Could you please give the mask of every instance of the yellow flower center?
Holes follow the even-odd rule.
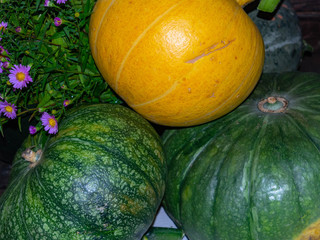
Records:
[[[18,72],[16,75],[16,79],[21,82],[21,81],[25,80],[25,74],[22,72]]]
[[[11,113],[13,110],[14,109],[10,106],[6,106],[5,109],[6,111]]]
[[[2,26],[0,26],[0,33],[2,29],[4,30],[6,29]]]
[[[49,120],[49,124],[52,128],[53,127],[56,125],[56,121],[54,119],[50,118]]]

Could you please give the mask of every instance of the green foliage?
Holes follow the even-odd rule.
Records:
[[[7,28],[2,28],[0,35],[1,39],[0,44],[4,50],[0,56],[2,63],[7,61],[11,64],[7,68],[3,67],[0,76],[0,101],[6,101],[17,106],[17,117],[21,118],[25,113],[38,120],[43,112],[48,112],[55,115],[58,120],[65,113],[64,100],[70,100],[71,107],[82,102],[91,103],[105,102],[114,103],[121,102],[115,95],[101,76],[96,67],[90,51],[88,36],[90,16],[95,0],[70,0],[59,4],[52,0],[45,6],[45,0],[0,0],[0,22],[7,22]],[[29,74],[34,81],[21,89],[14,89],[9,80],[10,68],[19,64],[31,66]],[[3,124],[10,120],[2,114],[0,120],[0,130],[3,131]],[[54,17],[58,17],[63,21],[59,27],[54,24]],[[41,128],[42,123],[38,122],[37,129]],[[22,27],[20,32],[15,31],[17,27]]]

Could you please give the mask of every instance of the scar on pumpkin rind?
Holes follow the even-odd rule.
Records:
[[[220,43],[216,43],[202,51],[204,53],[202,53],[198,56],[195,57],[191,59],[186,61],[185,63],[190,63],[192,64],[204,57],[209,55],[215,52],[223,49],[229,46],[235,39],[231,40],[227,41],[229,42],[221,41],[221,44],[225,44],[222,47],[216,48],[219,44]]]

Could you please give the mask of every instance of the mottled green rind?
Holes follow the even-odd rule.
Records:
[[[265,47],[265,58],[263,70],[264,73],[295,71],[297,70],[300,64],[303,53],[303,46],[302,35],[297,14],[296,13],[289,0],[284,0],[279,6],[279,8],[272,15],[263,13],[256,9],[248,13],[249,16],[257,26],[263,38]]]
[[[168,163],[168,177],[164,202],[165,210],[178,226],[182,228],[190,240],[291,240],[298,236],[300,232],[313,222],[320,218],[320,78],[320,74],[298,73],[264,74],[257,87],[249,98],[234,111],[217,120],[199,126],[173,130],[166,130],[163,136],[164,147]],[[259,101],[270,96],[280,96],[286,98],[289,102],[287,110],[283,113],[263,113],[256,107]]]
[[[70,111],[65,118],[59,125],[59,131],[57,135],[46,142],[42,158],[35,167],[30,168],[28,163],[21,156],[21,152],[27,147],[35,145],[33,149],[41,148],[41,140],[34,138],[29,138],[18,152],[14,160],[11,184],[0,199],[0,239],[11,240],[37,239],[42,240],[104,239],[111,240],[139,240],[151,225],[164,193],[166,173],[166,165],[160,138],[148,122],[136,113],[120,105],[101,104],[89,106],[84,106]]]

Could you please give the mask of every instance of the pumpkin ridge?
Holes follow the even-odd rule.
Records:
[[[103,21],[107,13],[112,6],[116,0],[112,0],[110,4],[104,13],[103,18],[102,16],[100,23],[99,21],[99,25],[94,38],[94,45],[93,43],[94,49],[94,55],[97,56],[97,43],[96,45],[98,35],[99,35],[102,24]]]
[[[221,171],[220,171],[226,158],[226,157],[222,159],[221,160],[218,167],[217,174],[216,178],[215,179],[217,182],[213,196],[211,208],[212,216],[214,216],[215,207],[217,203],[217,197],[219,194],[220,185],[221,181],[220,177]],[[216,227],[215,225],[211,226],[213,227],[212,232],[214,232]]]
[[[147,28],[141,33],[133,43],[132,45],[126,54],[121,63],[117,73],[116,75],[115,84],[115,91],[118,91],[118,84],[122,71],[127,60],[129,56],[133,50],[138,44],[141,40],[152,27],[156,24],[167,14],[179,5],[186,0],[179,0],[181,1],[177,3],[172,6],[159,16],[157,16],[153,22],[149,24]]]
[[[61,138],[58,140],[60,144],[63,143],[61,144],[65,144],[67,143],[64,143],[68,141],[63,142],[64,139],[62,138],[61,140]],[[114,191],[119,191],[119,193],[121,189],[117,188],[114,188]],[[84,224],[80,224],[82,223],[78,221],[79,222],[79,226],[82,226]],[[52,149],[54,146],[55,145],[51,145]],[[115,154],[110,153],[113,155]],[[101,146],[102,145],[98,146],[101,147]],[[154,193],[157,194],[157,192]],[[143,199],[146,200],[146,198]],[[98,145],[100,144],[95,144]]]
[[[303,96],[295,98],[295,101],[297,101],[301,99],[305,99],[312,98],[310,99],[315,98],[319,98],[320,97],[320,93],[319,95],[308,95],[310,96],[306,95],[308,96]],[[311,111],[310,109],[309,109],[304,109],[302,110]],[[294,109],[300,109],[295,107],[294,107]]]
[[[225,196],[221,195],[224,189],[220,188],[220,181],[217,180],[222,179],[221,174],[225,174],[221,170],[226,162],[226,156],[221,153],[217,153],[212,156],[212,160],[219,159],[219,163],[216,164],[215,171],[217,173],[210,175],[209,179],[212,181],[205,181],[203,185],[208,185],[212,186],[211,190],[214,189],[216,190],[211,192],[215,195],[207,195],[208,199],[211,199],[202,208],[212,212],[211,216],[213,221],[210,226],[210,236],[214,236],[218,237],[220,232],[214,232],[213,228],[219,229],[214,223],[221,221],[219,217],[221,213],[215,214],[216,209],[215,205],[217,204],[217,199],[223,199],[219,196]],[[248,118],[248,116],[253,114],[256,115],[256,113],[249,113],[239,119],[238,120],[237,116],[231,115],[230,114],[231,118],[227,118],[223,125],[220,124],[220,120],[218,120],[209,124],[202,128],[201,127],[201,133],[205,133],[209,135],[215,135],[214,139],[209,138],[211,142],[211,144],[215,142],[219,137],[223,137],[224,134],[229,135],[230,129],[228,122],[238,121],[240,126],[242,124],[241,120],[242,121]],[[237,145],[237,140],[240,140],[244,137],[242,136],[243,132],[239,132],[236,139],[228,144],[227,148],[223,148],[223,152],[233,148]],[[180,179],[180,186],[190,186],[191,181],[188,176]],[[204,129],[210,128],[211,125],[224,126],[213,133]],[[192,218],[191,212],[185,217],[180,217],[182,223],[188,222],[188,227],[191,224],[186,217]],[[187,235],[190,234],[190,238],[195,239],[202,239],[201,235],[196,235],[192,236],[191,232],[186,232]],[[191,133],[198,133],[194,138],[199,139],[203,139],[203,136],[201,137],[200,131],[195,131]],[[178,204],[180,208],[184,208],[184,212],[188,211],[185,203],[184,206],[180,203]],[[204,159],[204,164],[201,163],[201,157],[198,156],[197,162],[195,164],[199,162],[199,165],[204,165],[206,161]],[[190,167],[191,171],[197,171],[198,168],[195,165],[194,167]],[[215,178],[217,182],[214,187],[210,183],[214,182]],[[208,150],[211,147],[206,146],[207,153],[203,153],[206,155],[208,154]],[[174,157],[178,162],[179,158]],[[186,145],[182,149],[187,149]],[[198,191],[193,187],[192,189],[195,191]],[[203,140],[207,143],[208,140]],[[220,156],[217,158],[217,154]],[[192,139],[191,137],[188,139]],[[180,192],[180,196],[182,195]],[[205,167],[202,168],[205,169]],[[210,205],[207,204],[210,203]],[[206,230],[203,231],[206,232]]]
[[[305,128],[300,124],[298,124],[296,120],[292,117],[290,113],[289,113],[285,115],[290,122],[292,122],[293,125],[298,129],[301,134],[305,136],[306,140],[312,143],[312,145],[316,148],[319,153],[320,156],[320,146],[317,145],[317,144],[308,132],[306,128]]]
[[[50,201],[50,205],[54,205],[56,209],[57,207],[61,213],[63,212],[67,213],[62,215],[67,216],[67,220],[68,219],[72,220],[72,224],[75,225],[73,228],[77,228],[80,230],[85,232],[87,237],[88,236],[92,236],[91,230],[95,230],[95,234],[94,236],[96,237],[97,231],[99,231],[98,235],[107,236],[112,232],[116,230],[114,229],[110,229],[103,231],[101,231],[101,225],[99,229],[99,225],[95,224],[96,225],[89,227],[90,223],[92,226],[91,220],[91,216],[85,220],[81,219],[81,217],[77,214],[76,213],[74,209],[64,209],[64,208],[60,201],[59,202],[55,201]],[[51,193],[50,189],[48,189],[44,188],[42,184],[39,185],[44,189],[43,195],[47,195],[48,196],[44,198],[46,199],[54,199],[54,195],[50,194]],[[120,192],[121,189],[113,187],[113,189]],[[100,238],[94,238],[96,239],[100,239]]]
[[[250,171],[247,172],[245,167],[242,173],[241,183],[242,181],[242,186],[244,189],[248,189],[248,191],[243,190],[247,194],[243,196],[247,201],[249,205],[250,202],[250,186],[243,186],[244,183],[248,183],[251,182],[247,179],[250,179]],[[218,183],[216,187],[214,193],[215,191],[214,199],[210,199],[213,201],[212,214],[212,216],[215,216],[214,211],[216,203],[216,199],[218,198],[220,190],[219,186],[221,177],[220,176],[221,171],[220,170],[222,167],[227,157],[223,157],[223,160],[221,164],[219,164],[219,169],[217,179]],[[244,124],[241,122],[245,120],[251,115],[256,115],[256,113],[252,112],[247,112],[249,113],[245,114],[238,119],[232,119],[236,117],[230,115],[230,119],[227,115],[227,122],[231,122],[235,121],[239,122],[239,126],[240,125]],[[234,139],[228,147],[228,149],[231,149],[238,144],[238,141],[240,141],[244,138],[241,131],[238,135],[238,137]],[[227,130],[229,129],[228,124],[226,124],[226,128],[225,126],[222,131],[217,134],[217,138],[221,137],[221,135],[225,134],[229,135],[228,134]],[[250,214],[247,218],[248,228],[249,230],[250,228]],[[241,107],[245,107],[244,105],[240,105],[239,108]]]
[[[56,137],[54,144],[56,144],[61,141],[64,141],[65,137],[67,141],[71,140],[87,142],[89,140],[78,138],[80,137],[75,137],[71,138],[70,136],[61,136],[61,134],[58,140]],[[145,127],[145,125],[144,125],[137,120],[136,122],[136,119],[127,119],[124,117],[121,118],[124,119],[128,122],[130,123],[131,122],[138,126]],[[148,133],[148,138],[152,136],[155,137],[160,138],[154,133],[156,132],[152,130],[154,129],[148,129],[146,133],[147,135]],[[149,149],[151,148],[145,148],[146,152],[147,150],[149,154],[150,155],[154,157],[157,157],[154,152]],[[107,137],[111,140],[109,141],[114,141],[111,139],[114,139],[114,135],[111,134]],[[155,161],[153,161],[157,164],[156,167],[160,169],[161,169],[160,163],[158,163]],[[80,116],[76,116],[77,117],[82,117]],[[76,117],[74,116],[72,116],[72,117]],[[109,120],[104,120],[107,121]],[[98,145],[101,146],[103,145]],[[98,142],[97,144],[99,144]]]
[[[175,81],[169,89],[159,96],[156,97],[152,99],[142,103],[136,104],[131,105],[131,107],[139,107],[144,106],[148,104],[152,103],[165,97],[169,94],[174,90],[175,90],[176,86],[178,85],[178,81]]]
[[[70,209],[64,209],[63,204],[61,204],[60,200],[59,202],[55,201],[51,201],[51,199],[55,199],[55,196],[53,195],[51,190],[46,188],[39,180],[39,179],[37,179],[40,187],[41,188],[45,191],[42,192],[42,197],[44,197],[40,200],[43,202],[47,200],[51,203],[49,204],[56,206],[54,207],[59,209],[60,213],[65,212],[68,214],[64,214],[62,215],[67,216],[67,218],[71,220],[72,218],[72,224],[77,226],[79,229],[84,227],[84,225],[87,230],[88,228],[87,223],[82,219],[79,218],[79,215],[76,215],[74,211],[70,211]],[[37,177],[38,178],[38,170],[37,172],[35,168],[34,171]],[[26,226],[26,229],[29,233],[30,237],[31,235]],[[30,174],[28,177],[35,177]],[[24,203],[29,202],[25,200]],[[29,180],[24,182],[28,182],[29,184]],[[51,214],[49,213],[46,211],[47,214]],[[24,188],[23,188],[24,190],[26,189]],[[24,196],[23,194],[22,198]]]
[[[184,186],[187,181],[189,171],[191,170],[191,166],[199,159],[198,156],[204,151],[197,151],[198,153],[197,154],[193,154],[194,159],[188,163],[188,167],[185,167],[185,171],[181,175],[181,182],[179,186],[179,203],[178,216],[174,216],[179,220],[183,219],[182,218],[181,214],[182,202],[182,193],[184,190]],[[202,150],[206,150],[206,147],[211,144],[214,140],[228,131],[229,127],[227,124],[222,128],[215,134],[215,138],[212,138],[203,145],[199,150],[204,149]],[[177,157],[184,149],[188,149],[187,145],[191,145],[194,143],[190,142],[186,142],[185,144],[178,146],[182,149],[181,150],[176,152],[177,153],[169,158],[174,159],[176,159],[176,155]],[[201,139],[202,138],[198,136],[202,134],[202,132],[206,132],[206,128],[210,128],[210,124],[206,125],[203,125],[204,127],[201,132],[195,132],[198,133],[191,138],[197,139]],[[236,120],[240,122],[243,120],[241,119],[246,119],[249,115],[256,114],[254,113],[249,113],[240,118]],[[216,198],[219,194],[217,191],[213,199],[217,199]],[[222,160],[219,166],[221,167],[223,165],[223,161]],[[230,119],[229,121],[233,121],[233,118]],[[220,120],[218,120],[217,123],[218,125]],[[168,140],[171,137],[167,137]],[[216,189],[218,189],[218,186],[216,186]],[[230,146],[231,148],[234,144]],[[213,206],[212,211],[214,208]],[[202,126],[199,127],[202,128]],[[207,133],[210,134],[210,132]],[[241,137],[240,135],[239,138]]]
[[[175,211],[177,215],[174,214],[174,215],[173,219],[177,219],[179,222],[181,219],[181,209],[180,211],[181,205],[181,192],[182,194],[181,188],[181,184],[179,184],[177,194],[178,199],[179,197],[178,203],[179,201],[179,206],[177,205],[175,206],[178,206],[178,209],[175,209]],[[179,146],[179,150],[175,151],[175,154],[172,156],[167,156],[167,159],[174,159],[180,154],[184,152],[184,149],[188,149],[185,147],[193,143],[192,141],[187,141],[183,143],[182,146]],[[172,136],[174,139],[175,135],[174,132],[172,132]],[[195,139],[196,137],[199,133],[196,134],[192,134],[196,136],[192,137]],[[170,140],[170,136],[169,137],[168,135],[167,140]],[[180,179],[184,180],[183,179],[182,176]],[[164,204],[166,204],[165,201],[164,199]],[[185,172],[188,170],[187,168]],[[162,144],[165,145],[165,143]],[[171,215],[171,213],[168,214]],[[177,223],[176,223],[176,224],[180,225]],[[170,135],[170,132],[169,133]],[[169,143],[170,145],[170,142]],[[169,204],[170,206],[170,203]]]
[[[298,194],[296,201],[298,205],[298,209],[300,218],[303,219],[303,208],[301,204],[301,199],[302,194],[298,184],[296,183],[298,182],[296,174],[297,174],[295,170],[294,172],[294,163],[293,165],[292,161],[288,161],[288,162],[290,169],[290,174],[292,174],[292,179],[293,185],[295,189]]]
[[[311,79],[307,79],[304,81],[300,81],[302,82],[298,84],[294,84],[296,85],[288,90],[290,91],[287,91],[288,94],[292,94],[296,89],[300,89],[297,91],[300,91],[301,86],[304,86],[308,84],[308,83],[313,81],[313,79],[309,78]],[[286,80],[291,81],[299,80],[300,76],[301,75],[296,75],[292,74],[293,78],[292,76],[293,79],[290,78]],[[307,93],[309,92],[305,93],[302,95],[307,97],[309,94]]]
[[[147,173],[140,168],[136,162],[132,162],[126,155],[118,151],[114,151],[114,149],[98,143],[92,143],[95,145],[111,154],[116,156],[120,156],[121,157],[117,159],[125,164],[127,163],[122,159],[126,159],[129,160],[130,164],[129,165],[127,164],[129,166],[135,170],[136,172],[141,174],[141,176],[145,176],[144,177],[150,184],[157,198],[159,198],[159,190],[161,189],[157,189],[154,184],[154,179],[149,176],[152,175]],[[154,156],[154,153],[148,151],[150,150],[148,148],[147,150],[149,153],[149,154]],[[159,168],[161,167],[159,166],[155,166]],[[164,179],[163,180],[164,182]]]
[[[250,169],[250,180],[248,190],[248,194],[249,198],[248,199],[248,203],[250,211],[249,228],[250,229],[251,239],[259,239],[259,235],[258,231],[259,227],[259,221],[258,219],[259,217],[255,211],[256,207],[255,207],[252,194],[254,192],[254,187],[256,179],[256,169],[259,159],[257,156],[260,150],[259,146],[262,138],[261,138],[266,130],[267,123],[269,118],[269,114],[266,114],[264,118],[259,121],[259,122],[264,123],[266,124],[260,124],[262,125],[260,128],[256,139],[259,139],[259,141],[255,141],[253,148],[252,154],[248,155],[250,156],[250,160],[248,161],[252,161]]]
[[[20,213],[19,215],[18,213],[18,217],[21,223],[23,223],[24,230],[28,235],[31,239],[31,234],[27,226],[26,225],[26,221],[24,221],[23,214],[24,214],[23,212],[24,208],[23,211],[21,208]],[[23,187],[19,193],[19,198],[18,196],[19,202],[23,202],[23,200],[22,200],[25,195],[26,190]],[[23,184],[25,184],[24,182]]]
[[[181,179],[181,183],[179,186],[179,209],[178,216],[180,220],[182,219],[181,212],[181,208],[183,204],[183,199],[182,197],[186,180],[187,177],[189,172],[191,171],[191,166],[198,160],[200,160],[196,158],[202,153],[206,146],[210,144],[213,140],[213,139],[206,143],[198,149],[191,160],[191,161],[188,162],[188,166],[186,167],[184,173],[183,171]]]
[[[154,179],[149,177],[152,174],[148,174],[144,171],[134,162],[130,162],[130,167],[133,167],[137,173],[140,173],[144,178],[148,180],[156,196],[156,198],[158,198],[160,197],[159,194],[160,189],[155,188]],[[126,162],[121,159],[125,159],[123,158],[130,160],[127,156],[118,152],[116,152],[109,148],[105,146],[104,145],[104,149],[109,151],[113,153],[118,156],[120,156],[122,157],[118,160],[125,163]],[[164,178],[163,181],[165,181]]]
[[[104,150],[110,154],[114,156],[117,156],[118,161],[122,161],[125,165],[129,166],[134,169],[137,173],[140,173],[140,176],[144,176],[144,177],[150,184],[157,198],[159,198],[159,189],[156,188],[154,184],[154,179],[150,177],[150,174],[148,174],[144,171],[134,162],[130,161],[126,155],[125,154],[121,154],[121,152],[117,151],[116,151],[112,148],[102,144],[95,142],[90,142],[90,144]],[[65,140],[62,138],[61,138],[53,143],[56,144],[60,142],[62,142]],[[69,137],[66,142],[71,141],[74,139]],[[129,160],[130,164],[127,164],[125,160],[122,159],[126,159]],[[148,150],[149,154],[155,155],[153,153]],[[76,141],[78,141],[82,139],[76,138]],[[87,140],[81,140],[84,142]],[[155,166],[159,168],[161,167],[157,166]]]
[[[55,209],[59,209],[60,213],[66,212],[61,204],[59,204],[60,202],[55,201],[51,201],[50,200],[51,199],[55,199],[54,195],[52,195],[50,189],[48,192],[47,190],[49,189],[44,188],[42,184],[40,184],[41,188],[46,191],[43,192],[44,197],[43,197],[45,201],[48,200],[50,201],[50,203],[50,205],[55,207]],[[67,214],[63,214],[67,216],[67,219],[72,219],[73,226],[74,225],[80,228],[80,227],[87,226],[79,217],[80,216],[75,215],[74,212],[70,211],[70,209],[68,209]],[[27,227],[25,227],[28,232],[30,237],[31,237],[31,234]],[[49,215],[51,213],[45,212]],[[24,201],[25,203],[28,201]],[[43,203],[43,200],[42,201]]]

